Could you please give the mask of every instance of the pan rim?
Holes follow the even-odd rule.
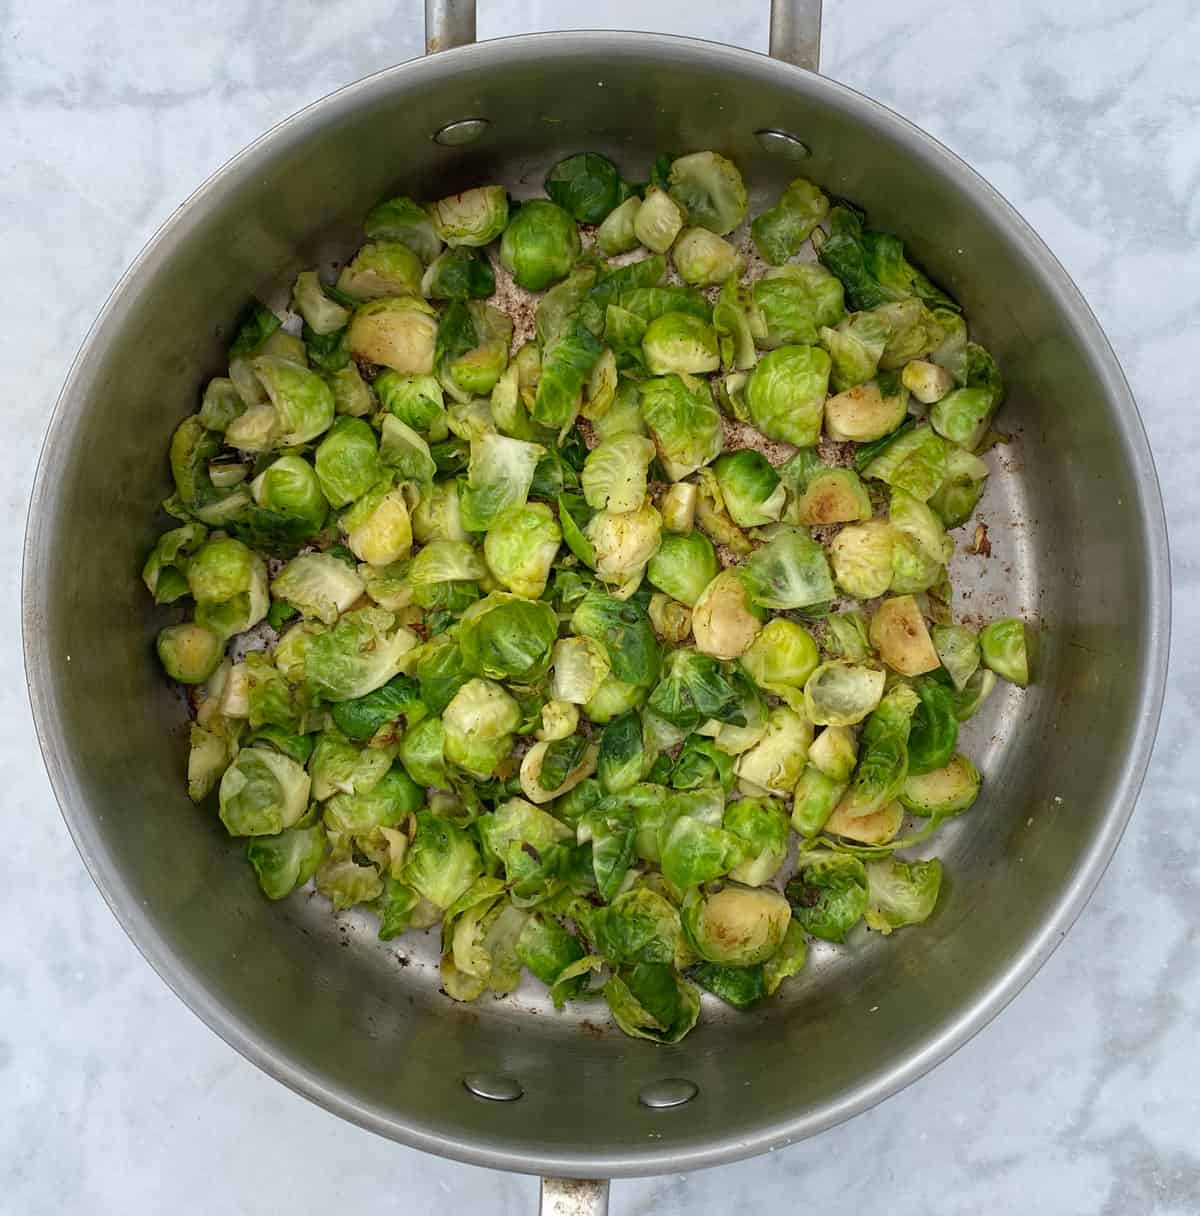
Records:
[[[955,154],[899,114],[846,86],[755,53],[700,39],[621,31],[577,31],[504,37],[386,68],[324,96],[273,126],[215,171],[165,220],[123,273],[79,347],[51,415],[31,490],[21,569],[21,623],[26,682],[43,762],[69,832],[95,884],[131,941],[173,992],[217,1035],[265,1073],[342,1118],[400,1143],[465,1163],[526,1173],[623,1177],[698,1169],[740,1160],[818,1134],[872,1107],[924,1075],[981,1031],[1035,975],[1074,923],[1105,872],[1125,831],[1151,759],[1165,692],[1170,634],[1171,588],[1165,511],[1150,446],[1131,390],[1100,324],[1066,271],[1025,220],[990,184]],[[514,1138],[484,1144],[415,1127],[327,1081],[260,1040],[248,1019],[216,998],[164,938],[123,880],[77,787],[70,753],[55,717],[39,591],[48,560],[46,541],[57,491],[51,468],[52,454],[70,435],[77,416],[72,404],[86,385],[92,356],[103,349],[128,299],[153,261],[187,238],[189,217],[255,166],[261,154],[303,135],[315,119],[322,125],[390,91],[399,80],[407,87],[457,66],[474,70],[556,54],[605,52],[682,55],[714,72],[730,69],[831,99],[858,122],[881,124],[897,144],[934,162],[976,198],[992,222],[1037,265],[1058,310],[1087,342],[1138,491],[1137,510],[1145,551],[1147,633],[1136,709],[1137,735],[1113,784],[1105,817],[1041,928],[958,1016],[906,1058],[876,1072],[818,1111],[730,1134],[703,1147],[642,1149],[622,1154],[538,1151]]]

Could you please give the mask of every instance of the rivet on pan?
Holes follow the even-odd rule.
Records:
[[[444,146],[461,146],[477,141],[491,125],[488,120],[481,118],[471,118],[450,123],[438,130],[432,137],[434,141]]]
[[[796,161],[805,159],[811,156],[811,151],[801,140],[785,132],[772,129],[763,129],[755,132],[756,138],[766,152]]]
[[[667,1078],[647,1085],[639,1092],[639,1102],[652,1109],[664,1109],[686,1104],[698,1094],[698,1086],[689,1080],[677,1078]]]
[[[504,1102],[514,1101],[522,1097],[523,1089],[519,1082],[512,1077],[496,1074],[474,1073],[463,1078],[463,1083],[467,1090],[478,1097],[493,1101]]]

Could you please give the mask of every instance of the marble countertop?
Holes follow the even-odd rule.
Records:
[[[1125,364],[1155,447],[1172,529],[1177,598],[1173,677],[1153,767],[1132,826],[1103,885],[1067,941],[1005,1014],[934,1073],[877,1109],[815,1140],[763,1158],[694,1175],[620,1182],[613,1212],[674,1216],[805,1207],[832,1214],[882,1208],[892,1213],[998,1213],[1036,1208],[1047,1213],[1196,1213],[1200,1206],[1197,916],[1200,882],[1197,818],[1200,618],[1190,597],[1200,591],[1200,431],[1191,379],[1200,360],[1200,8],[1186,0],[1027,0],[1004,5],[827,0],[823,70],[906,114],[979,169],[1033,223],[1083,289]],[[0,1208],[12,1213],[235,1214],[385,1211],[533,1212],[537,1181],[461,1166],[406,1150],[339,1121],[267,1078],[220,1041],[169,992],[126,939],[85,873],[51,798],[30,725],[18,644],[19,543],[41,433],[72,355],[118,275],[157,226],[202,179],[269,125],[339,85],[419,53],[423,28],[418,0],[355,0],[355,4],[233,0],[221,5],[157,5],[152,16],[128,0],[14,0],[0,7],[0,215],[9,267],[0,337],[0,381],[7,425],[0,474],[6,522],[0,530],[0,757],[8,850],[0,896]],[[763,49],[767,35],[766,0],[734,7],[707,0],[481,0],[480,36],[593,25],[678,31]]]

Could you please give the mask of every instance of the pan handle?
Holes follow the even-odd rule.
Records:
[[[772,57],[816,73],[819,65],[822,0],[771,0],[769,52]],[[476,42],[476,0],[425,0],[427,54]]]
[[[541,1180],[539,1216],[609,1216],[609,1181],[601,1180],[545,1177]]]

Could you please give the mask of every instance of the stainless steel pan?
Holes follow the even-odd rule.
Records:
[[[1063,270],[1008,204],[946,149],[880,105],[815,73],[819,16],[814,4],[774,2],[771,57],[687,39],[626,33],[563,33],[472,44],[474,5],[429,0],[429,47],[449,49],[346,87],[278,126],[210,179],[159,231],[119,284],[76,359],[50,426],[31,503],[23,580],[24,643],[33,711],[51,780],[81,855],[123,926],[162,977],[223,1038],[275,1077],[341,1116],[410,1145],[477,1164],[558,1176],[610,1177],[712,1166],[812,1135],[878,1102],[943,1059],[1001,1010],[1059,942],[1103,872],[1130,814],[1151,750],[1165,679],[1169,605],[1166,529],[1150,453],[1128,386],[1096,321]],[[1042,625],[1037,685],[996,695],[968,741],[987,777],[979,805],[938,839],[952,882],[935,919],[923,930],[825,952],[777,999],[749,1015],[712,1008],[682,1045],[659,1048],[625,1039],[585,1006],[556,1014],[539,992],[459,1006],[437,992],[434,943],[377,943],[372,927],[301,896],[271,907],[215,817],[189,805],[181,781],[185,712],[161,679],[149,643],[155,623],[135,573],[155,533],[154,510],[166,487],[163,453],[174,424],[196,405],[198,384],[221,368],[231,325],[252,291],[281,306],[296,270],[342,257],[358,243],[362,214],[390,189],[435,196],[478,181],[504,181],[516,195],[537,192],[546,166],[577,149],[604,150],[636,177],[659,151],[714,147],[734,157],[761,205],[800,171],[866,207],[875,225],[901,233],[920,262],[959,298],[1012,385],[1003,420],[1016,442],[998,453],[985,505],[996,554],[970,561],[959,581],[966,614],[1024,611]],[[602,1186],[572,1194],[600,1210]],[[553,1183],[546,1204],[573,1198]]]

